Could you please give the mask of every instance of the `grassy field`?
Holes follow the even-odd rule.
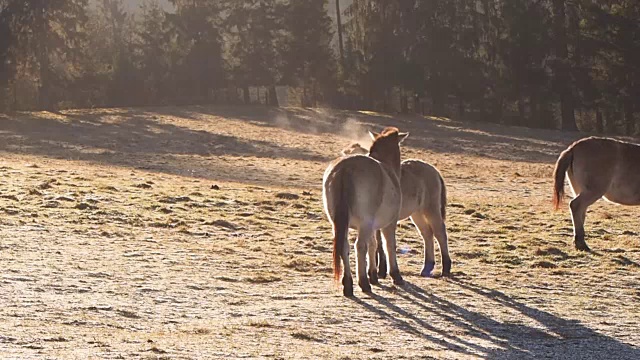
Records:
[[[566,204],[560,212],[551,212],[551,175],[556,156],[580,134],[505,127],[371,113],[316,110],[192,106],[139,109],[104,109],[0,115],[0,336],[0,358],[72,359],[79,358],[129,359],[282,358],[308,359],[467,358],[506,359],[545,358],[578,359],[640,359],[640,249],[638,239],[640,220],[636,209],[598,201],[587,216],[587,242],[595,252],[584,253],[573,250],[571,223]],[[453,278],[421,278],[422,242],[409,221],[398,225],[399,264],[408,285],[395,288],[387,278],[369,297],[356,289],[355,299],[343,298],[331,275],[331,228],[322,211],[321,178],[326,165],[351,141],[366,141],[366,129],[379,130],[390,124],[411,133],[403,149],[403,157],[426,160],[440,169],[449,188],[448,224]]]

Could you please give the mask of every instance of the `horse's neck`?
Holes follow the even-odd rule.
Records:
[[[398,178],[400,178],[401,172],[401,166],[399,161],[396,165],[394,162],[390,161],[382,161],[378,159],[375,159],[379,161],[383,168],[384,169],[390,174],[394,175]]]

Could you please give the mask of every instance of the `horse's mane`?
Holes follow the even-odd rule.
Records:
[[[397,136],[399,133],[399,129],[395,127],[386,127],[376,138],[376,140],[382,138]]]

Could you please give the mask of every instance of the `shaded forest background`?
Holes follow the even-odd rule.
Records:
[[[147,0],[143,1],[121,0],[0,0],[0,110],[20,110],[203,103],[246,103],[254,101],[250,89],[262,89],[261,102],[277,106],[276,86],[294,88],[302,106],[328,106],[336,108],[425,113],[470,121],[486,121],[534,127],[630,134],[637,134],[640,117],[640,3],[636,0],[355,0]]]

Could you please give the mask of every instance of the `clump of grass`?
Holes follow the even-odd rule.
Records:
[[[302,340],[309,341],[321,342],[322,340],[317,338],[310,334],[303,332],[299,331],[295,331],[291,333],[292,337]]]
[[[262,328],[271,328],[276,327],[266,319],[262,319],[258,320],[251,320],[246,324],[251,327]]]
[[[282,279],[283,278],[273,275],[259,275],[252,277],[246,278],[243,280],[250,283],[259,284],[263,284],[281,281]]]
[[[553,256],[555,259],[560,260],[564,260],[568,258],[568,254],[565,252],[555,247],[549,247],[545,249],[537,249],[534,254],[537,256]]]
[[[314,269],[315,266],[319,265],[318,260],[308,256],[301,256],[288,261],[284,265],[285,267],[296,271],[303,272],[308,272]]]
[[[459,253],[455,255],[460,258],[467,259],[474,259],[483,257],[485,254],[481,252],[477,251],[472,251],[470,252],[459,252]]]
[[[279,193],[275,195],[277,199],[295,200],[299,199],[300,196],[296,194],[289,193],[283,192],[284,193]]]
[[[549,261],[543,260],[535,262],[530,266],[533,268],[542,268],[551,269],[559,267],[555,264]]]

